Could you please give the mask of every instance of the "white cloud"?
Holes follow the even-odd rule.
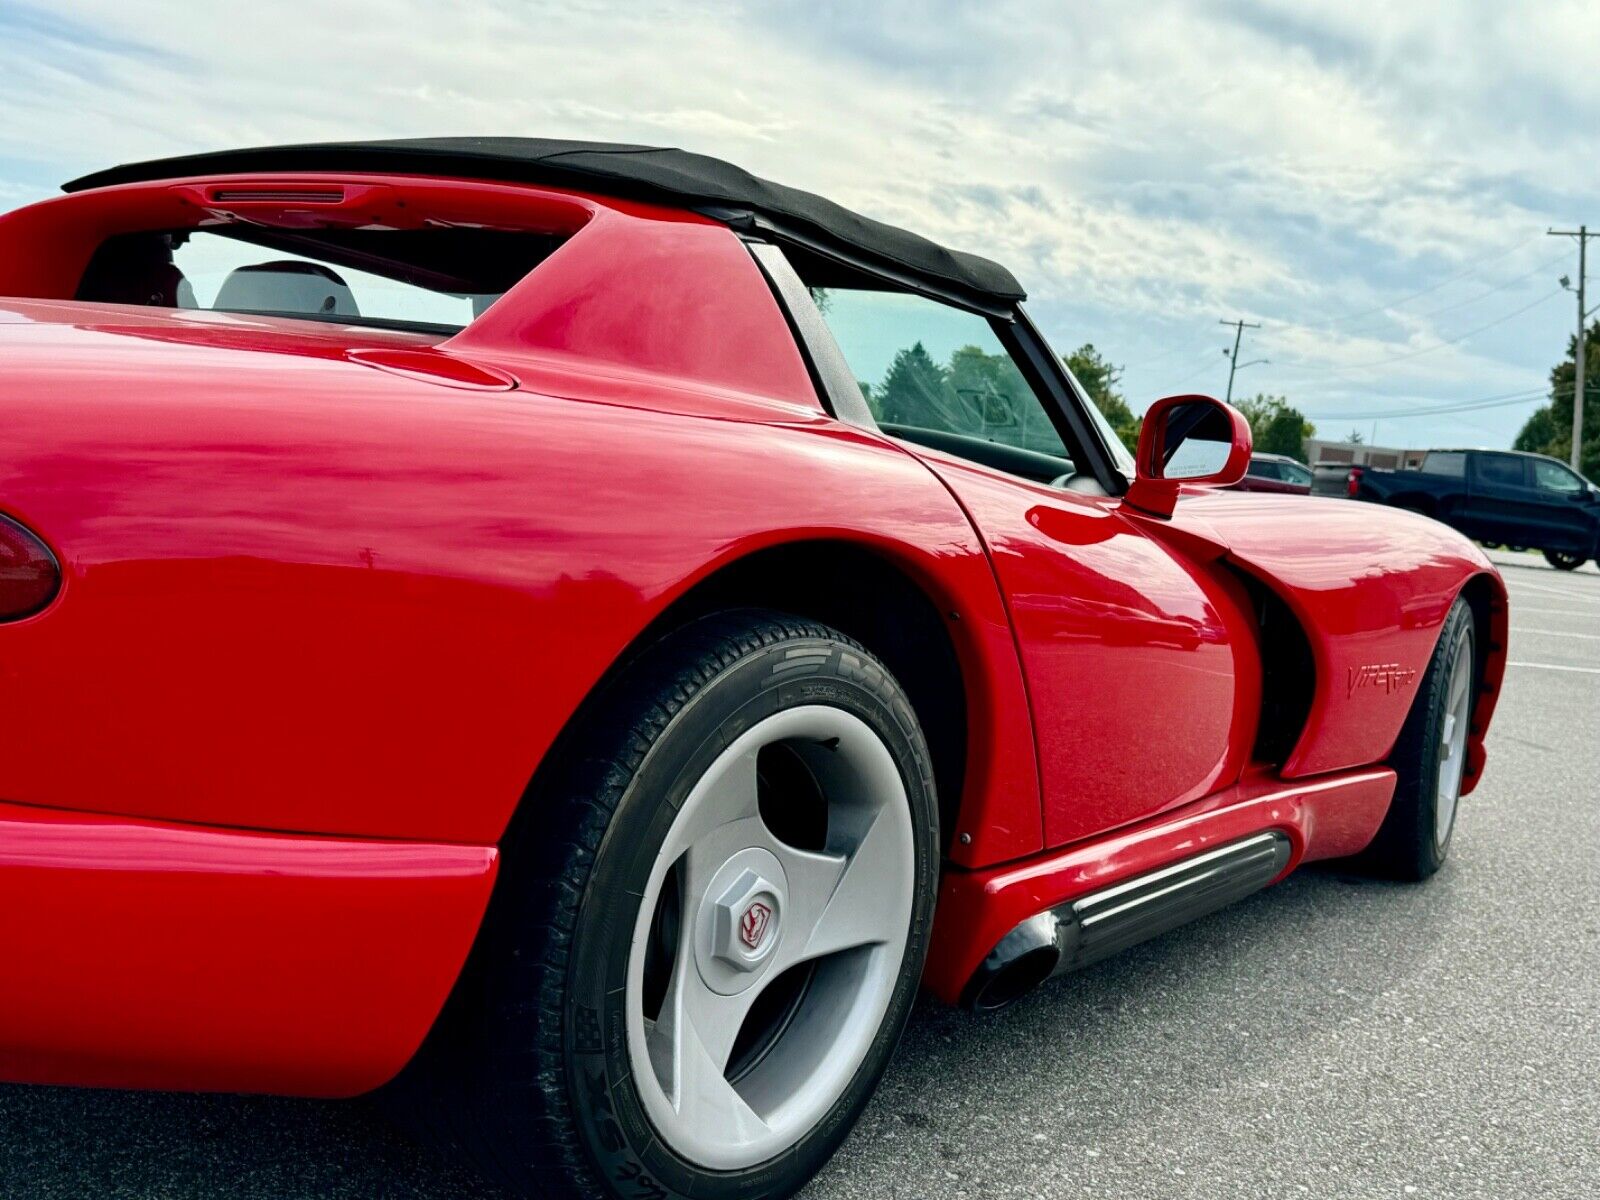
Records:
[[[175,0],[55,0],[48,7],[12,2],[0,17],[0,159],[48,166],[62,177],[125,159],[259,142],[443,133],[526,134],[677,144],[707,152],[1009,263],[1035,294],[1037,314],[1065,348],[1091,338],[1120,362],[1136,401],[1194,367],[1215,376],[1218,316],[1270,317],[1256,344],[1274,366],[1253,369],[1250,382],[1323,409],[1348,393],[1347,381],[1451,399],[1537,383],[1566,340],[1559,306],[1544,305],[1467,343],[1353,374],[1348,367],[1421,350],[1535,299],[1553,284],[1542,276],[1434,320],[1416,316],[1532,268],[1552,251],[1536,234],[1548,223],[1581,220],[1600,189],[1600,75],[1554,65],[1600,61],[1600,7],[1554,0],[1511,5],[1465,0],[1254,3],[1249,0],[1155,0],[1139,5],[774,3],[514,2],[180,3]],[[1419,304],[1383,305],[1482,261],[1486,265]],[[1354,330],[1328,329],[1332,318],[1380,308]],[[1478,416],[1508,435],[1521,414]]]

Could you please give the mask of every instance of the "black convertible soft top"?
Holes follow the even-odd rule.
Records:
[[[706,211],[738,227],[748,224],[828,257],[834,257],[991,308],[1008,306],[1026,295],[1012,274],[994,261],[947,248],[908,231],[865,217],[819,196],[759,178],[728,162],[674,148],[533,138],[435,138],[289,145],[222,151],[122,165],[81,177],[64,185],[68,192],[132,182],[232,173],[364,171],[439,175],[552,185]]]

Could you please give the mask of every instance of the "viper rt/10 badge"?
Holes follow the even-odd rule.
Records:
[[[1347,667],[1347,699],[1363,688],[1371,688],[1389,694],[1409,685],[1414,681],[1417,674],[1416,669],[1406,668],[1394,663]]]

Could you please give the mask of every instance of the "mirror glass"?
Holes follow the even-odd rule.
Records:
[[[1168,411],[1164,424],[1162,443],[1162,477],[1170,479],[1193,479],[1215,475],[1224,469],[1232,449],[1232,430],[1225,411],[1213,402],[1197,401],[1177,405]]]

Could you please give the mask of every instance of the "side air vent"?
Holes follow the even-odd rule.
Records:
[[[1303,627],[1285,602],[1274,590],[1243,570],[1234,571],[1248,592],[1259,627],[1263,674],[1262,704],[1253,758],[1258,762],[1278,765],[1285,761],[1305,730],[1313,698],[1315,679],[1314,657]]]
[[[210,190],[209,199],[216,203],[278,203],[341,204],[345,198],[345,191],[340,188],[318,189],[243,189],[218,188]]]

